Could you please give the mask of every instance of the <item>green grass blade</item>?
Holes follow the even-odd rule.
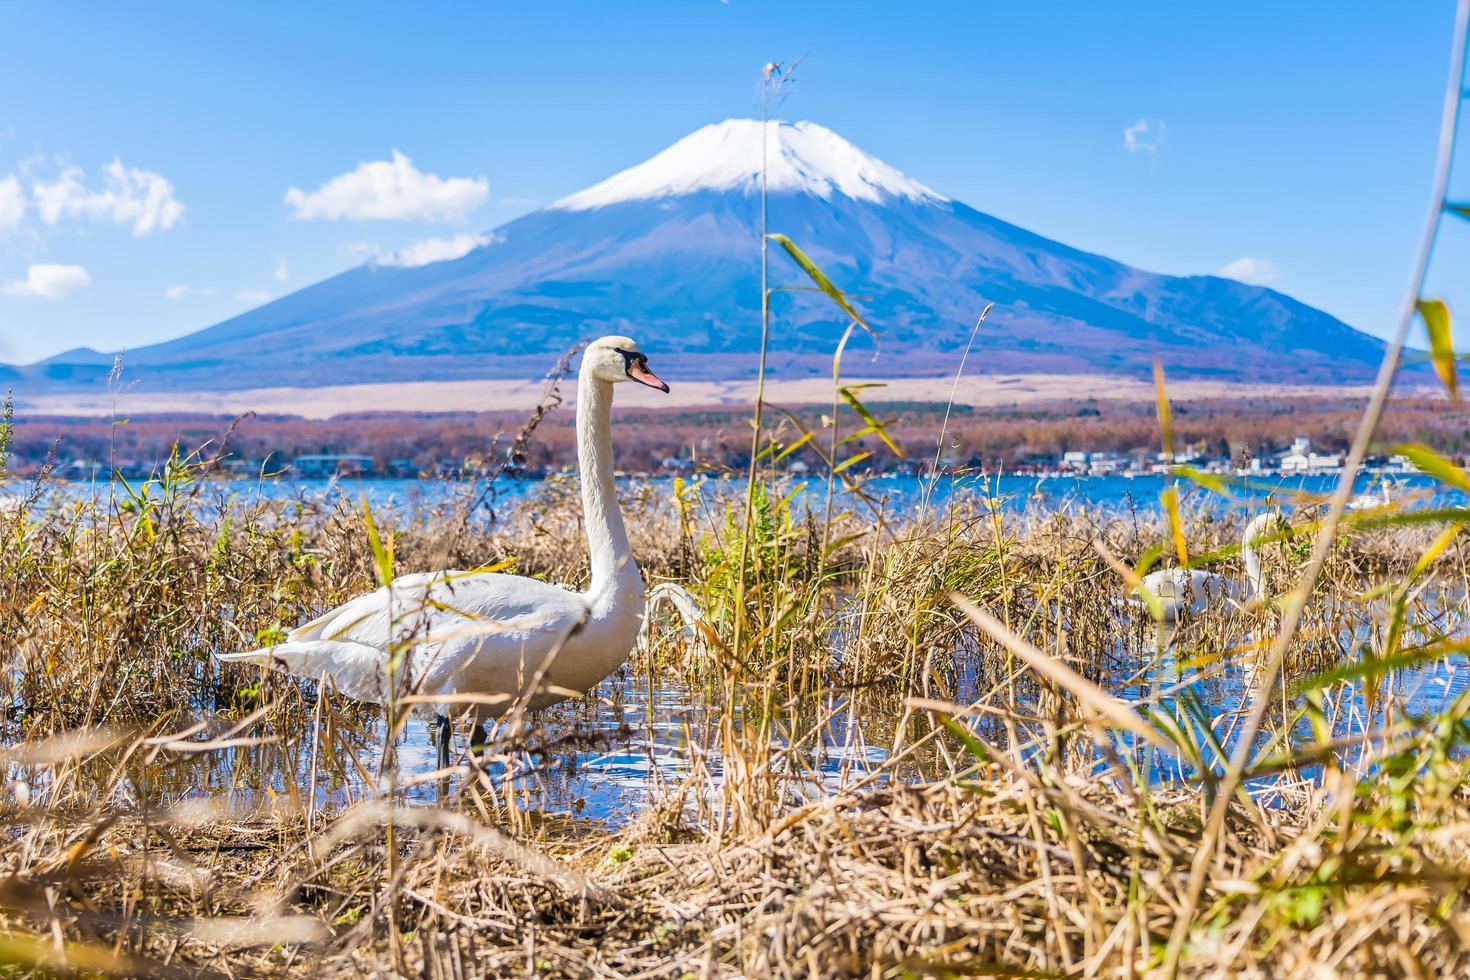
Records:
[[[1431,360],[1436,371],[1452,398],[1459,400],[1455,357],[1452,340],[1452,319],[1447,305],[1441,300],[1428,300],[1420,299],[1415,306],[1426,325],[1430,342]]]
[[[850,388],[843,386],[838,389],[841,396],[847,403],[896,456],[901,458],[905,455],[899,446],[886,430],[886,423],[881,422],[867,409]]]
[[[1398,447],[1398,452],[1408,458],[1423,471],[1446,485],[1470,494],[1470,475],[1466,471],[1424,444],[1410,444]]]
[[[877,335],[850,303],[843,294],[808,256],[786,236],[781,234],[771,234],[766,237],[781,246],[819,288],[854,321],[870,334]]]

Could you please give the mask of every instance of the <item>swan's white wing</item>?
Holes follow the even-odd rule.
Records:
[[[392,585],[356,597],[323,613],[314,619],[287,633],[288,641],[346,638],[356,627],[386,617],[391,597],[397,600],[393,603],[401,608],[406,603],[416,603],[421,601],[428,586],[436,579],[454,580],[455,576],[474,577],[475,573],[450,571],[399,576]],[[381,636],[386,637],[385,626]]]
[[[1196,569],[1171,568],[1150,573],[1143,578],[1143,585],[1163,603],[1166,618],[1174,618],[1183,610],[1196,615],[1204,612],[1213,604],[1228,594],[1225,580],[1219,575]]]
[[[414,607],[397,604],[396,630],[412,629],[422,643],[414,648],[411,671],[415,692],[426,694],[454,692],[519,695],[545,665],[552,668],[544,681],[557,686],[569,685],[579,690],[584,686],[576,668],[588,652],[580,649],[590,639],[580,634],[592,614],[586,596],[547,583],[510,575],[486,574],[433,582]],[[450,702],[444,706],[452,714],[456,709]]]
[[[448,571],[399,577],[391,585],[356,598],[289,633],[288,640],[346,640],[384,648],[411,638],[416,642],[447,642],[465,635],[486,635],[542,629],[560,631],[587,613],[585,598],[558,586],[528,578],[497,573]]]
[[[457,691],[508,693],[587,619],[589,608],[583,596],[555,585],[506,574],[448,571],[399,577],[389,586],[353,599],[290,632],[285,643],[263,650],[221,656],[221,660],[265,663],[291,674],[315,679],[330,678],[338,690],[360,700],[380,703],[385,699],[387,657],[391,648],[409,650],[407,688],[424,694]]]

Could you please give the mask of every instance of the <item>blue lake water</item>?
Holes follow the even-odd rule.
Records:
[[[1208,507],[1255,508],[1270,500],[1286,505],[1332,494],[1340,478],[1335,474],[1222,478],[1226,494],[1188,479],[1160,475],[1079,477],[1018,475],[942,477],[930,483],[913,476],[871,476],[862,482],[863,493],[890,518],[911,514],[924,506],[932,511],[948,501],[996,500],[1005,511],[1044,510],[1158,511],[1161,492],[1170,485],[1178,485],[1184,503]],[[473,492],[467,483],[437,480],[351,478],[332,480],[265,480],[208,481],[199,487],[199,499],[206,507],[234,500],[302,501],[319,505],[355,505],[364,499],[373,510],[430,510]],[[1393,500],[1412,497],[1420,502],[1463,503],[1463,496],[1420,473],[1361,473],[1355,482],[1354,493],[1379,495],[1386,480]],[[542,480],[501,480],[494,487],[496,505],[509,504],[537,492],[544,484]],[[54,485],[49,495],[107,498],[112,487],[78,482]],[[826,490],[822,479],[790,480],[790,487],[802,486],[809,501],[821,500]],[[673,492],[674,477],[620,478],[621,486],[646,484]],[[742,484],[733,480],[699,477],[711,493],[730,492]],[[839,488],[839,504],[862,512],[872,507],[850,491]],[[28,488],[19,482],[0,487],[0,499],[23,495]]]

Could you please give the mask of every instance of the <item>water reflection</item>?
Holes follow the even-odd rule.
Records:
[[[711,692],[693,689],[679,680],[624,667],[585,698],[540,712],[530,741],[489,757],[484,770],[496,788],[513,790],[519,806],[549,816],[564,815],[619,826],[635,818],[653,800],[674,793],[697,771],[700,777],[684,804],[692,819],[714,807],[724,777],[720,719]],[[188,756],[149,767],[146,790],[165,806],[190,797],[221,798],[236,815],[280,804],[326,808],[353,804],[387,788],[388,781],[381,772],[383,723],[367,710],[330,707],[321,723],[280,741]],[[853,710],[846,694],[834,691],[796,716],[774,716],[771,742],[790,802],[832,792],[879,772],[889,753],[879,743],[893,738],[894,717]],[[394,747],[401,794],[412,802],[435,803],[441,786],[421,777],[434,769],[435,755],[427,725],[414,720]],[[216,717],[200,739],[218,735],[227,725]],[[467,732],[456,732],[456,751],[465,749]],[[312,707],[292,712],[292,717],[314,717]],[[744,722],[738,707],[734,729]]]

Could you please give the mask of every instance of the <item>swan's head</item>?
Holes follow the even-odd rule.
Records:
[[[631,338],[620,336],[606,336],[595,341],[586,348],[581,369],[582,373],[614,384],[630,380],[666,392],[670,391],[668,385],[658,378],[648,367],[648,358]]]

